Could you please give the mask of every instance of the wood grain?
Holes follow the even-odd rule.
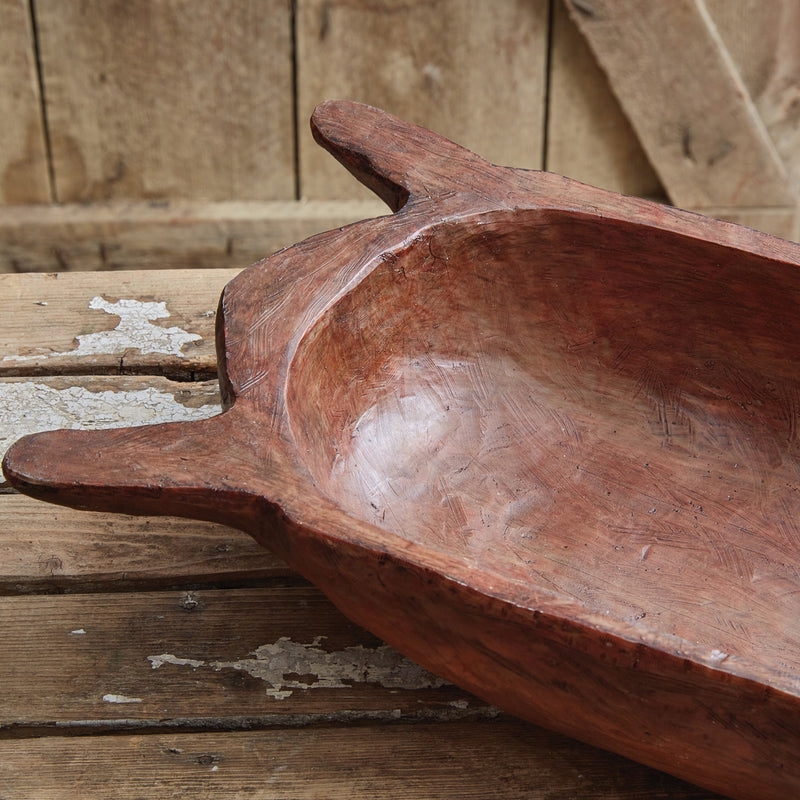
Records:
[[[56,274],[0,275],[0,376],[28,375],[154,373],[174,377],[186,377],[198,373],[210,379],[216,372],[214,333],[215,314],[221,289],[239,270],[174,271]],[[124,326],[113,305],[121,301],[131,301]],[[163,310],[146,304],[168,303]]]
[[[255,202],[225,201],[213,203],[174,200],[158,204],[127,202],[0,208],[0,272],[50,272],[166,269],[243,268],[260,259],[309,236],[371,217],[386,214],[385,206],[373,198],[367,202]]]
[[[794,206],[795,194],[777,151],[702,3],[682,0],[664,5],[645,2],[623,3],[616,0],[595,0],[590,4],[568,2],[574,20],[585,35],[673,203],[697,209],[712,206]]]
[[[544,0],[504,0],[489,4],[475,0],[417,0],[396,4],[358,0],[302,0],[297,3],[298,113],[300,121],[300,185],[302,196],[313,199],[340,199],[366,196],[305,136],[305,123],[317,103],[334,98],[347,98],[380,106],[461,142],[497,163],[540,168],[543,136],[548,3]]]
[[[306,586],[0,597],[1,667],[4,679],[0,688],[0,730],[43,733],[54,727],[79,731],[178,727],[236,728],[249,719],[251,726],[327,723],[354,721],[438,718],[443,719],[496,715],[497,711],[412,664],[345,618],[316,589]]]
[[[570,19],[562,0],[553,3],[553,24],[551,42],[546,169],[600,187],[630,195],[658,198],[665,194],[660,182],[612,91],[608,81],[574,22]]]
[[[774,143],[796,190],[800,188],[800,61],[796,39],[800,33],[800,11],[797,5],[789,0],[769,0],[762,2],[755,0],[706,0],[709,12]]]
[[[713,795],[636,765],[520,722],[504,719],[479,723],[426,724],[227,733],[165,734],[138,736],[45,738],[18,742],[0,741],[0,775],[7,800],[101,798],[112,795],[120,800],[159,796],[189,796],[201,800],[320,800],[369,800],[400,797],[418,800],[449,800],[453,798],[540,800],[713,800]]]
[[[37,0],[36,7],[57,200],[61,202],[178,198],[213,200],[286,200],[294,198],[290,7],[288,0],[275,0],[254,4],[227,0],[203,5],[202,13],[188,0],[150,0],[135,4],[89,0],[66,4],[56,0]]]
[[[296,575],[279,559],[242,533],[220,525],[176,518],[115,516],[67,509],[54,510],[17,493],[1,493],[0,498],[0,517],[3,526],[0,567],[0,594],[19,594],[138,590],[156,587],[211,585],[240,585],[278,579],[295,579]]]
[[[36,58],[29,0],[4,0],[0,5],[0,50],[3,54],[0,64],[0,194],[0,204],[47,203],[52,200],[49,179],[41,99],[37,75]]]
[[[80,508],[182,515],[241,526],[314,583],[351,619],[438,675],[524,718],[744,800],[778,800],[800,790],[796,732],[800,638],[797,602],[798,372],[800,247],[753,231],[577,184],[554,175],[495,167],[460,146],[373,108],[342,102],[319,106],[312,121],[315,137],[398,213],[318,236],[240,273],[224,290],[218,336],[223,414],[210,419],[115,431],[65,431],[28,437],[8,451],[4,468],[16,486],[32,495]],[[131,667],[131,683],[107,690],[130,700],[138,720],[166,701]],[[202,648],[197,655],[168,653],[167,665],[202,670],[219,662]],[[225,632],[210,628],[210,649]]]

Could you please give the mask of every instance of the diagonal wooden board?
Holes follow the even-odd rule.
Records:
[[[668,3],[614,0],[565,0],[572,18],[584,35],[673,203],[680,206],[751,224],[762,224],[784,235],[795,233],[796,193],[785,166],[702,0],[678,0]]]

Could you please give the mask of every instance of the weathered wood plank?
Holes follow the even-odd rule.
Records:
[[[117,591],[184,585],[241,585],[247,582],[297,578],[284,563],[244,534],[221,525],[164,517],[136,517],[75,511],[42,503],[15,493],[0,493],[0,593],[82,592],[113,589]]]
[[[315,104],[340,96],[369,103],[439,132],[495,162],[534,168],[541,166],[548,8],[547,0],[504,0],[490,4],[476,0],[415,0],[401,4],[377,3],[366,0],[301,0],[297,4],[298,103],[300,126],[299,148],[302,196],[310,198],[348,198],[368,196],[346,171],[332,161],[303,132]]]
[[[60,737],[0,742],[0,778],[6,800],[94,798],[191,797],[200,800],[320,800],[346,800],[396,798],[427,800],[462,798],[537,800],[639,800],[644,797],[665,800],[712,800],[713,795],[625,760],[519,722],[501,719],[472,724],[464,722],[428,724],[217,733]]]
[[[468,716],[496,713],[483,704],[417,667],[347,620],[315,589],[304,585],[279,588],[23,596],[0,597],[0,729],[103,728],[182,726],[239,727],[247,720],[260,724],[304,724],[310,721]]]
[[[569,176],[586,183],[630,195],[658,198],[665,194],[660,182],[611,90],[607,78],[598,65],[585,40],[567,13],[562,1],[554,2],[550,60],[550,81],[548,97],[548,126],[546,168],[550,171]]]
[[[800,49],[797,44],[800,33],[800,6],[792,0],[706,0],[706,4],[715,24],[768,131],[796,189],[800,187]]]
[[[290,0],[246,3],[229,0],[204,4],[199,14],[195,4],[186,0],[150,0],[133,4],[86,0],[80,3],[40,0],[35,3],[58,202],[82,202],[120,198],[153,199],[177,197],[205,199],[290,199],[294,198],[291,27]]]
[[[684,207],[701,208],[712,206],[794,206],[795,196],[783,165],[766,130],[703,4],[692,0],[679,0],[666,4],[612,0],[594,0],[590,3],[567,1],[570,12],[589,43],[673,203]]]
[[[221,289],[239,272],[234,270],[174,271],[56,274],[0,275],[0,376],[137,372],[181,376],[199,373],[211,377],[216,373],[214,334],[215,313]]]
[[[29,0],[3,0],[0,6],[0,121],[0,203],[45,203],[51,201],[41,99],[36,69],[36,59]]]
[[[159,204],[125,202],[25,207],[0,207],[0,272],[46,272],[200,268],[242,268],[274,252],[317,233],[389,212],[379,200],[371,198],[365,202],[250,202],[226,201],[215,203],[174,200]]]

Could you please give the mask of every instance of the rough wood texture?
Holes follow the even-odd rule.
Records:
[[[55,272],[105,270],[241,268],[311,235],[385,213],[385,208],[373,199],[368,202],[224,202],[212,203],[177,201],[161,204],[121,203],[0,208],[0,272]]]
[[[324,723],[433,717],[444,719],[494,715],[498,712],[411,662],[346,619],[313,586],[279,587],[153,592],[0,597],[3,644],[0,659],[4,679],[0,688],[0,731],[45,729],[54,726],[78,730],[90,720],[96,729],[188,727],[231,728],[250,718],[251,725]],[[37,681],[30,681],[30,665],[36,664]],[[49,654],[55,644],[59,648],[58,659]]]
[[[800,51],[797,46],[800,33],[800,6],[791,0],[705,0],[710,14],[770,135],[796,189],[800,189]]]
[[[545,100],[548,2],[544,0],[505,0],[493,3],[470,0],[415,0],[398,4],[358,0],[298,0],[297,11],[298,115],[301,122],[308,119],[316,104],[331,98],[347,98],[379,106],[460,141],[497,163],[536,168],[541,166]],[[301,196],[314,199],[365,197],[305,136],[299,136]]]
[[[548,97],[548,124],[546,166],[548,170],[599,187],[626,194],[655,198],[665,195],[660,182],[612,91],[607,78],[598,65],[585,40],[568,14],[562,0],[553,3],[553,15],[550,60],[550,79]]]
[[[0,5],[0,74],[0,187],[0,204],[46,203],[51,201],[41,102],[37,73],[29,0],[1,0]]]
[[[200,374],[211,378],[216,372],[216,359],[214,351],[214,318],[220,290],[240,270],[176,271],[149,273],[140,272],[23,275],[0,275],[0,317],[4,320],[0,335],[0,376],[140,372],[160,373],[172,377],[183,377]],[[169,308],[160,297],[170,297]]]
[[[18,742],[0,742],[0,775],[7,800],[99,798],[126,800],[155,797],[187,796],[201,800],[370,800],[401,797],[410,800],[448,800],[467,797],[476,800],[627,800],[714,800],[709,794],[621,759],[607,756],[562,737],[514,721],[500,720],[479,723],[426,724],[352,728],[102,737],[64,737]],[[120,780],[120,775],[131,775],[132,781]]]
[[[800,792],[796,719],[800,708],[797,547],[798,476],[800,247],[746,229],[587,187],[556,176],[495,167],[448,141],[369,107],[331,102],[314,114],[315,137],[398,213],[306,241],[240,274],[224,290],[217,332],[225,413],[209,420],[127,430],[42,434],[18,442],[6,455],[5,472],[23,491],[68,505],[128,512],[177,514],[231,523],[250,532],[323,590],[345,614],[435,673],[523,717],[744,800],[784,798]]]
[[[609,79],[611,85],[672,201],[682,207],[701,208],[712,206],[794,206],[795,195],[780,157],[701,1],[679,0],[665,4],[637,0],[633,3],[616,0],[592,0],[591,4],[569,0],[567,5]]]
[[[229,0],[203,4],[201,11],[189,0],[149,0],[135,4],[97,0],[69,3],[58,0],[36,0],[36,9],[57,201],[66,202],[165,198],[267,200],[294,199],[294,163],[290,3],[286,0],[246,3]]]
[[[1,493],[0,498],[0,517],[3,525],[0,567],[0,594],[25,594],[59,592],[120,591],[179,585],[240,585],[296,576],[283,562],[242,533],[218,524],[165,517],[110,517],[100,514],[62,509],[56,512],[18,493]]]

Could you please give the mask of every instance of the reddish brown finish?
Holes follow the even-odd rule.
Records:
[[[218,319],[218,351],[226,412],[213,420],[118,431],[49,433],[23,439],[6,456],[5,473],[23,492],[76,507],[189,516],[237,524],[319,585],[348,615],[424,665],[513,713],[738,798],[800,797],[800,351],[800,247],[750,230],[584,186],[558,176],[495,167],[450,142],[370,107],[335,101],[316,109],[313,135],[397,213],[314,237],[252,266],[224,289]]]

